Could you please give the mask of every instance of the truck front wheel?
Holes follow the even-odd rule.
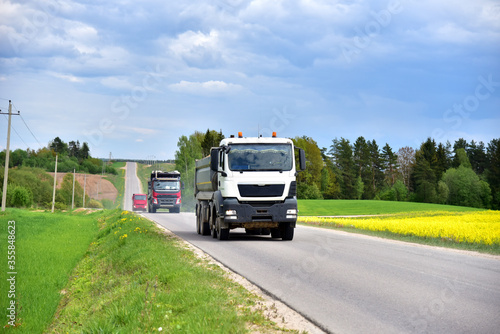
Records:
[[[222,228],[220,227],[220,223],[217,218],[216,224],[217,230],[217,239],[222,240],[228,240],[229,236],[229,233],[230,229],[228,228]]]
[[[283,223],[281,224],[280,225],[280,232],[282,240],[293,240],[294,232],[294,227],[290,226],[290,223]]]
[[[271,238],[281,238],[281,233],[279,228],[272,228],[271,231]]]

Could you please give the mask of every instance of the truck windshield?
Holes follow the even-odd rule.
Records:
[[[235,171],[290,171],[292,168],[292,160],[294,157],[292,150],[292,146],[289,144],[233,144],[228,154],[228,163],[230,170]]]
[[[133,198],[136,200],[145,200],[147,199],[146,196],[147,195],[137,195]]]
[[[158,180],[154,181],[154,189],[157,191],[165,191],[180,190],[180,182],[175,180],[173,181],[161,180]]]

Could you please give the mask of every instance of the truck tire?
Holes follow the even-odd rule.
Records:
[[[280,226],[280,231],[282,239],[288,241],[293,240],[294,233],[294,229],[291,225],[290,227],[290,223],[282,223]]]
[[[200,224],[201,232],[202,235],[207,236],[205,235],[210,235],[211,230],[210,232],[209,222],[204,222]]]
[[[152,205],[151,210],[152,213],[156,213],[156,209],[157,210],[154,206],[155,205]]]
[[[197,234],[201,234],[200,220],[200,216],[198,211],[197,209],[196,216],[196,228]]]
[[[217,228],[216,230],[217,215],[216,211],[212,205],[210,211],[211,213],[209,221],[209,227],[211,232],[212,238],[216,239],[217,237]]]
[[[281,233],[279,229],[280,228],[272,228],[271,231],[271,238],[277,239],[275,238],[281,238]]]
[[[218,220],[216,224],[217,228],[217,239],[220,240],[228,240],[229,236],[229,228],[222,228],[221,229],[220,224]]]

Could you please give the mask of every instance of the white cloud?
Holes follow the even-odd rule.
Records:
[[[181,81],[180,83],[174,84],[169,85],[170,90],[177,92],[187,93],[195,95],[218,95],[231,94],[239,92],[243,90],[243,87],[237,84],[227,83],[223,81],[215,81],[197,82]]]
[[[82,79],[70,74],[54,73],[48,73],[57,78],[58,78],[74,83],[80,83],[84,81]]]
[[[206,34],[202,32],[187,31],[179,35],[176,39],[168,41],[168,45],[169,53],[186,62],[190,66],[202,68],[214,67],[220,65],[223,61],[221,51],[223,47],[220,42],[219,38],[219,34],[216,30],[212,30]]]
[[[149,128],[137,127],[126,126],[122,126],[121,129],[121,130],[125,132],[129,132],[138,133],[144,135],[153,135],[157,133],[158,131],[154,129]]]

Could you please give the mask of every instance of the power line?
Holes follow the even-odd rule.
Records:
[[[43,147],[37,138],[29,127],[24,119],[15,105],[12,102],[12,106],[15,111],[17,111],[17,116],[18,114],[21,118],[24,124],[33,137],[37,142],[39,146],[39,147]],[[12,125],[12,128],[14,131],[25,145],[26,145],[27,148],[29,148],[29,146],[23,139],[15,129]],[[2,98],[0,98],[0,99],[4,99]]]
[[[25,121],[23,117],[21,116],[23,115],[20,115],[22,120],[26,127],[29,131],[35,140],[36,140],[40,147],[42,147],[41,143],[39,141],[28,126]]]

